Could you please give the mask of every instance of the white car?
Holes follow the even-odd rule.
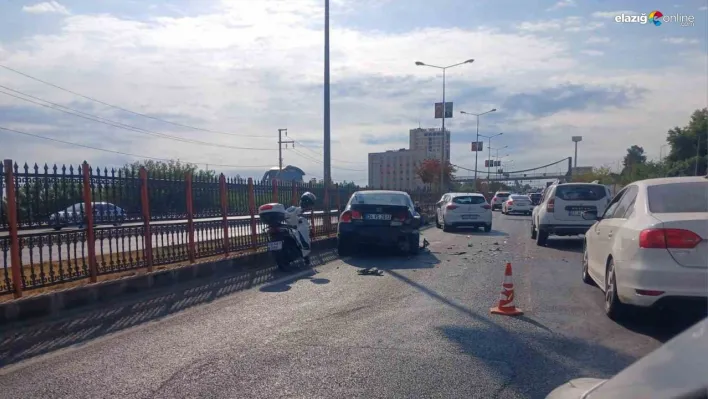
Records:
[[[483,195],[478,193],[448,193],[443,195],[436,205],[436,226],[443,229],[444,231],[448,231],[456,227],[482,227],[486,233],[492,230],[492,211],[490,206]]]
[[[546,189],[540,204],[533,209],[531,231],[531,238],[536,239],[537,245],[544,246],[549,235],[566,236],[585,234],[594,222],[583,219],[583,212],[590,211],[602,215],[611,198],[609,190],[605,185],[593,183],[558,183],[550,186]]]
[[[492,199],[490,204],[492,208],[492,211],[498,209],[502,210],[503,204],[508,198],[511,194],[510,192],[506,191],[499,191],[494,194],[494,196]]]
[[[532,211],[534,207],[531,200],[528,196],[524,195],[514,194],[510,195],[508,200],[503,203],[502,210],[501,212],[504,214],[519,213],[527,215],[531,215]]]
[[[618,193],[599,218],[595,213],[585,213],[584,218],[597,220],[585,236],[582,278],[587,283],[596,283],[605,293],[605,310],[609,317],[619,319],[627,304],[644,307],[660,307],[696,301],[705,304],[708,293],[708,180],[704,177],[680,177],[643,180],[630,184]]]

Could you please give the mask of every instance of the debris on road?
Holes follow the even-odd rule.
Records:
[[[376,268],[370,268],[366,269],[360,270],[358,272],[359,275],[368,275],[379,276],[383,276],[383,271],[380,270]]]
[[[457,256],[466,254],[466,251],[459,251],[457,252],[453,252],[449,254],[451,255],[457,255]]]

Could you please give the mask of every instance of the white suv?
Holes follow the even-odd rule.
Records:
[[[439,229],[442,227],[444,231],[448,231],[456,227],[482,227],[485,232],[490,232],[492,227],[492,211],[490,206],[483,195],[478,193],[448,193],[443,195],[436,205],[436,225]]]
[[[535,239],[539,246],[544,246],[549,235],[565,236],[585,234],[595,221],[583,219],[583,212],[588,211],[598,214],[602,214],[611,199],[609,189],[602,184],[588,183],[558,183],[550,186],[546,189],[540,204],[534,208],[532,215],[531,238]]]

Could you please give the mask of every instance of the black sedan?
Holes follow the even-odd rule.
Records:
[[[339,219],[337,236],[338,244],[338,251],[341,256],[351,255],[361,245],[391,247],[405,253],[416,254],[419,249],[421,217],[417,208],[407,193],[399,191],[372,190],[355,192],[349,200]]]

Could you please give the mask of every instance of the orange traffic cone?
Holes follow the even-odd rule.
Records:
[[[503,286],[498,306],[491,308],[490,311],[493,314],[509,315],[510,316],[522,315],[523,311],[520,309],[515,307],[513,300],[514,300],[514,288],[512,280],[512,270],[511,263],[507,263],[504,275]]]

